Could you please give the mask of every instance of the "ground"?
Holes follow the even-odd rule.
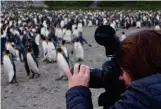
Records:
[[[39,67],[41,74],[40,78],[34,79],[30,79],[26,76],[26,72],[24,67],[24,63],[18,62],[16,62],[17,77],[18,83],[19,84],[8,84],[8,74],[4,71],[3,66],[1,66],[2,70],[1,75],[1,99],[2,109],[66,109],[66,105],[65,94],[68,89],[67,82],[68,81],[58,81],[54,80],[59,76],[59,72],[58,65],[55,63],[48,64],[44,63],[40,60],[42,60],[41,58],[39,61]],[[92,43],[92,47],[87,46],[89,45],[84,45],[84,54],[85,52],[84,62],[81,63],[83,63],[90,66],[91,67],[95,67],[100,68],[101,66],[106,60],[105,52],[103,47],[98,45],[95,41],[94,36],[94,32],[96,28],[97,27],[85,27],[83,32],[84,36],[91,45]],[[103,89],[91,89],[92,93],[92,97],[94,108],[95,109],[102,109],[102,108],[98,106],[98,102],[97,102],[99,95],[105,90]],[[141,29],[132,28],[128,30],[124,30],[127,35],[135,32]],[[116,35],[121,35],[122,30],[118,30]],[[73,56],[71,60],[75,63]]]

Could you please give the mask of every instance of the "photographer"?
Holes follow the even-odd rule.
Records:
[[[105,95],[105,99],[108,101],[112,100],[107,96],[108,92],[115,98],[115,103],[111,103],[111,107],[104,105],[106,109],[110,108],[111,109],[161,109],[161,53],[161,34],[153,30],[144,30],[129,36],[121,43],[119,53],[115,52],[117,58],[112,59],[119,61],[120,66],[122,74],[116,73],[113,68],[112,73],[105,73],[101,71],[99,75],[95,75],[95,78],[100,78],[101,77],[105,87],[105,82],[109,81],[109,79],[113,82],[107,83],[106,88],[107,93]],[[87,88],[91,88],[91,80],[93,80],[93,73],[88,66],[84,65],[75,64],[73,76],[69,70],[66,74],[68,78],[69,84],[69,89],[66,94],[67,105],[67,109],[93,109],[90,90]],[[115,97],[110,90],[118,88],[112,83],[119,78],[119,80],[124,82],[126,89],[120,96],[119,98]],[[116,61],[113,66],[110,62],[110,66],[116,67]],[[116,84],[122,88],[118,81],[114,84]],[[107,74],[112,77],[110,78],[105,78]],[[106,50],[106,54],[108,54],[107,50],[109,49],[105,46]],[[103,68],[109,70],[111,67]],[[95,81],[95,83],[99,83],[101,81]],[[109,84],[114,87],[110,88]],[[100,88],[99,86],[94,88]],[[98,43],[97,37],[96,40]],[[96,33],[96,31],[95,36],[97,36]],[[118,92],[113,90],[114,92]]]

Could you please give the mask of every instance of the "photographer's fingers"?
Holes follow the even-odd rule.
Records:
[[[80,73],[81,74],[85,74],[86,68],[86,66],[85,65],[81,65],[80,68],[79,74]]]
[[[87,66],[86,65],[85,76],[88,76],[89,77],[90,72],[90,68]]]
[[[89,87],[90,75],[90,69],[87,65],[86,68],[86,70],[84,75],[86,78],[86,86]]]
[[[79,64],[77,62],[74,66],[74,70],[73,74],[76,75],[79,73]]]

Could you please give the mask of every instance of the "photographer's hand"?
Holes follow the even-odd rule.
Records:
[[[68,78],[68,82],[69,88],[71,88],[75,86],[82,86],[89,87],[90,73],[90,68],[89,67],[85,65],[81,65],[79,70],[79,64],[75,64],[74,68],[74,72],[72,76],[71,72],[66,72],[66,74]]]
[[[67,103],[66,108],[69,109],[93,109],[92,101],[91,97],[91,93],[88,87],[89,86],[90,74],[90,68],[88,66],[84,65],[75,64],[74,68],[73,75],[72,74],[69,70],[69,72],[66,72],[66,74],[68,78],[69,89],[66,94],[66,101]]]

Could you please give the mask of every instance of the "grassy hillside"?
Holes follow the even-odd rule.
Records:
[[[99,1],[98,4],[100,9],[150,9],[154,10],[157,9],[161,9],[161,1]],[[83,9],[87,9],[91,8],[90,6],[92,5],[93,1],[45,1],[45,5],[46,4],[48,5],[50,9],[59,9],[63,8],[72,9],[72,8],[77,9],[81,8]]]
[[[67,6],[71,7],[76,6],[74,7],[78,6],[82,6],[83,7],[88,6],[94,1],[46,1],[45,3],[49,6],[54,6],[59,7],[57,6],[62,7],[69,7]]]

